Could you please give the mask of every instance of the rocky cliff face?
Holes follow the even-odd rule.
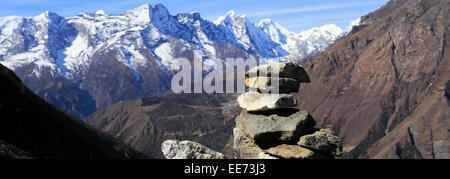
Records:
[[[449,28],[450,24],[450,2],[446,0],[437,0],[433,1],[423,0],[392,0],[385,6],[374,12],[362,17],[360,25],[352,30],[351,34],[337,42],[318,56],[311,58],[303,65],[310,75],[312,84],[302,85],[298,98],[301,107],[311,112],[316,118],[319,127],[330,127],[342,137],[344,145],[344,152],[348,152],[348,157],[371,158],[449,158],[450,144],[449,140],[450,112],[448,89],[450,78]]]
[[[9,159],[32,158],[54,159],[75,158],[110,158],[114,159],[141,158],[147,158],[149,157],[131,148],[114,138],[106,134],[96,130],[83,123],[79,120],[59,110],[38,97],[25,87],[18,77],[12,71],[1,65],[0,66],[0,80],[1,84],[0,89],[1,94],[0,99],[0,112],[2,116],[0,120],[0,158]]]

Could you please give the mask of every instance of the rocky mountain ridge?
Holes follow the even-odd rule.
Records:
[[[268,58],[283,57],[289,54],[302,58],[315,54],[325,48],[335,40],[341,30],[337,28],[317,30],[302,33],[298,38],[294,33],[282,31],[279,35],[294,34],[285,44],[267,33],[270,29],[262,21],[259,26],[250,21],[246,17],[237,15],[232,11],[214,22],[203,19],[199,13],[183,13],[172,16],[162,4],[153,5],[146,4],[137,8],[126,11],[120,14],[108,14],[101,12],[93,14],[83,13],[73,17],[62,17],[55,13],[48,11],[34,17],[8,17],[0,18],[0,63],[15,71],[30,89],[53,104],[78,117],[85,117],[95,111],[122,100],[135,99],[142,96],[163,95],[170,87],[170,79],[178,65],[174,58],[182,57],[192,60],[195,55],[203,58],[205,66],[215,66],[213,59],[260,57]],[[270,30],[278,30],[283,28],[278,25]]]
[[[446,93],[450,79],[450,57],[448,51],[450,2],[446,0],[429,1],[425,0],[392,0],[380,9],[361,18],[361,25],[356,28],[347,36],[338,41],[319,55],[306,60],[304,66],[310,75],[312,83],[302,86],[298,98],[301,107],[311,112],[316,118],[319,127],[333,128],[343,140],[344,152],[348,153],[350,158],[449,158],[449,126],[450,112],[449,99]]]
[[[450,88],[448,50],[449,5],[448,1],[402,0],[393,0],[378,10],[361,18],[361,25],[352,29],[348,36],[342,38],[316,57],[312,57],[305,61],[303,66],[311,78],[311,84],[300,85],[300,91],[297,95],[297,104],[314,116],[317,128],[330,128],[342,139],[344,158],[448,158],[449,144],[448,140],[449,104]],[[179,135],[175,137],[170,136],[164,139],[193,140],[229,156],[234,156],[227,153],[232,145],[229,134],[221,136],[221,141],[228,141],[227,147],[217,147],[205,140],[185,137]],[[99,114],[106,123],[111,123],[118,120],[105,121],[115,115]],[[227,119],[227,132],[231,132],[234,126]],[[235,117],[240,112],[233,107]],[[120,129],[120,125],[112,125]],[[106,131],[111,129],[100,127]],[[124,111],[129,113],[133,109]],[[121,137],[126,138],[126,134]]]

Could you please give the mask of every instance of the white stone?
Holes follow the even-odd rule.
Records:
[[[161,144],[161,148],[164,156],[168,159],[223,159],[225,158],[223,154],[210,149],[200,144],[190,141],[181,141],[181,142],[174,140],[166,140]]]
[[[248,92],[241,95],[237,99],[240,107],[246,109],[246,110],[251,112],[256,111],[262,111],[276,109],[288,108],[297,106],[297,102],[295,98],[293,96],[289,94],[265,94],[254,92]]]

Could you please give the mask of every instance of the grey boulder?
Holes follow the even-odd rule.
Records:
[[[233,133],[234,139],[233,144],[233,148],[235,152],[235,157],[239,159],[258,159],[264,157],[268,157],[266,156],[262,156],[261,153],[264,153],[262,149],[257,146],[252,138],[247,134],[243,131],[237,128],[234,128]]]
[[[300,146],[318,150],[322,152],[336,156],[341,156],[342,154],[342,142],[340,138],[330,130],[328,129],[322,129],[312,134],[302,136],[297,144]]]
[[[289,109],[282,109],[284,110],[279,110],[257,113],[250,113],[244,110],[236,119],[236,127],[241,130],[248,134],[255,142],[258,146],[262,147],[269,146],[274,144],[281,143],[297,142],[302,135],[306,134],[311,132],[316,123],[309,113],[303,110]]]
[[[161,144],[161,148],[164,156],[168,159],[223,159],[225,158],[223,154],[210,149],[200,144],[190,141],[181,141],[181,142],[174,140],[166,140]]]

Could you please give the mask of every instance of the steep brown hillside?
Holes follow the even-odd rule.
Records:
[[[348,152],[349,157],[370,158],[449,158],[450,144],[449,140],[450,106],[449,98],[450,74],[449,34],[450,18],[450,0],[391,0],[388,4],[376,11],[362,18],[361,26],[354,28],[351,34],[341,39],[321,54],[306,61],[305,67],[311,78],[312,83],[301,86],[300,92],[298,96],[301,108],[311,112],[321,127],[332,127],[343,139],[344,151]]]
[[[35,158],[53,159],[82,158],[111,158],[116,159],[139,158],[147,158],[149,157],[129,147],[120,141],[85,124],[81,121],[61,111],[34,94],[27,88],[13,72],[2,65],[0,65],[0,134],[0,159]]]
[[[229,157],[233,157],[231,146],[228,141],[231,137],[234,126],[234,119],[238,114],[240,109],[235,103],[233,95],[225,94],[217,94],[213,95],[201,94],[168,94],[161,97],[145,97],[131,101],[124,101],[114,104],[96,112],[84,120],[91,125],[121,139],[128,144],[152,156],[163,158],[161,150],[161,143],[166,140],[170,139],[179,140],[189,140],[198,142],[210,148],[224,153]]]

